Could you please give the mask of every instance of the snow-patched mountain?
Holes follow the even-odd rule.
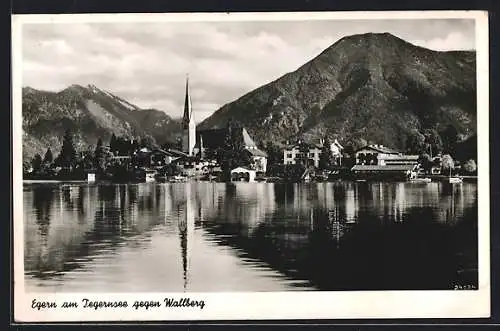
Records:
[[[156,109],[143,109],[109,92],[92,85],[85,86],[77,85],[72,85],[61,91],[52,92],[37,90],[30,87],[25,87],[22,92],[23,130],[23,154],[24,160],[30,160],[36,152],[42,155],[49,146],[54,152],[59,150],[65,130],[69,129],[73,132],[75,142],[79,150],[94,146],[100,137],[106,143],[113,133],[118,136],[139,138],[145,135],[151,135],[160,143],[174,141],[180,130],[180,120],[173,119],[164,112]]]

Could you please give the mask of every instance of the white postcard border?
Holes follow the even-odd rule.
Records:
[[[314,13],[310,12],[282,13],[234,13],[142,14],[90,14],[68,15],[16,15],[12,17],[13,128],[13,206],[14,214],[13,227],[14,241],[14,317],[17,322],[123,321],[144,320],[254,320],[277,319],[337,319],[416,318],[477,318],[490,316],[490,258],[489,225],[490,217],[489,198],[489,118],[488,17],[486,12],[474,11],[443,11],[417,12],[370,12]],[[378,19],[392,19],[468,18],[476,20],[477,83],[478,103],[477,113],[478,133],[478,187],[479,215],[478,219],[479,239],[479,289],[475,291],[371,291],[299,292],[205,293],[24,293],[24,254],[22,208],[22,108],[22,25],[32,23],[54,23],[138,21],[222,21],[240,20],[251,21],[339,19],[349,20]],[[62,308],[38,310],[32,308],[33,299],[40,301],[57,301],[59,305],[64,301],[75,301],[81,304],[83,297],[93,301],[126,300],[129,304],[129,308],[85,309],[87,308],[67,309]],[[138,300],[163,302],[163,298],[179,298],[188,297],[194,300],[204,300],[205,308],[132,308],[133,301]]]

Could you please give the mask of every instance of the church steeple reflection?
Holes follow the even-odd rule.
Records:
[[[179,220],[179,235],[181,250],[182,259],[183,279],[183,286],[185,292],[187,288],[187,270],[188,266],[187,253],[187,231],[186,220],[180,219]],[[181,213],[179,213],[180,217]]]
[[[194,230],[195,216],[195,208],[193,204],[191,193],[191,185],[185,185],[185,202],[178,205],[178,212],[179,220],[178,224],[179,230],[179,235],[181,250],[182,259],[183,279],[183,283],[184,291],[187,291],[189,282],[190,247],[189,246],[192,242],[192,238]]]

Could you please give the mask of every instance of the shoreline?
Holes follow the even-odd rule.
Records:
[[[200,180],[196,179],[176,182],[177,181],[157,181],[157,180],[148,182],[144,181],[123,181],[101,180],[91,181],[91,182],[84,180],[70,180],[32,179],[23,179],[23,184],[63,184],[67,183],[80,184],[126,184],[157,183],[163,184],[168,183],[180,183],[201,182],[224,183],[243,183],[256,184],[267,183],[271,184],[278,183],[280,184],[285,183],[304,183],[308,184],[315,183],[351,182],[368,183],[412,183],[411,181],[403,180],[381,180],[359,179],[342,179],[318,181],[310,180],[312,181],[301,181],[297,182],[293,181],[256,181],[252,182],[240,181],[234,181],[228,182],[218,181]],[[431,178],[432,183],[441,182],[445,182],[448,178],[447,176],[437,175],[432,176],[425,176],[420,178]],[[478,176],[458,176],[466,182],[477,182]]]

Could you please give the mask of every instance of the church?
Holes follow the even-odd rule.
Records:
[[[189,156],[193,156],[194,150],[196,143],[196,124],[194,119],[190,95],[189,90],[189,77],[186,80],[185,94],[184,109],[182,121],[182,152],[186,153]]]
[[[193,157],[197,156],[202,157],[206,149],[216,149],[223,146],[225,138],[229,128],[202,130],[197,131],[193,111],[189,88],[189,77],[186,81],[184,107],[182,122],[182,152],[186,153],[189,157]],[[245,128],[241,127],[233,130],[233,139],[239,139],[243,142],[243,146],[252,158],[254,164],[255,170],[266,173],[267,167],[267,154],[263,151],[259,149]]]

